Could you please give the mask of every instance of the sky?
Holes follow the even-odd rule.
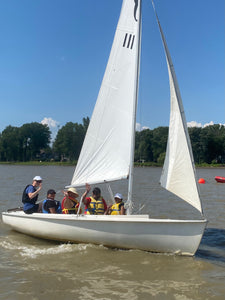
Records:
[[[82,123],[83,118],[91,116],[105,70],[121,8],[122,0],[0,0],[0,101],[1,105],[0,114],[0,133],[9,125],[19,127],[26,123],[39,122],[49,125],[54,137],[58,129],[64,126],[67,122]],[[225,65],[224,61],[225,51],[225,0],[155,0],[155,5],[167,42],[171,54],[182,96],[187,121],[189,126],[205,126],[209,124],[225,124]],[[168,76],[164,52],[152,6],[150,0],[143,0],[142,48],[139,93],[139,100],[137,114],[137,128],[149,128],[153,129],[159,126],[168,126],[169,118],[169,87]]]

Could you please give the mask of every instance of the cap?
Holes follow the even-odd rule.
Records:
[[[69,193],[69,191],[75,194],[77,198],[79,195],[76,189],[77,188],[72,187],[67,190]]]
[[[39,176],[35,176],[33,179],[33,181],[42,181],[42,178]]]
[[[123,198],[122,194],[118,193],[116,193],[114,197],[114,198],[118,198],[122,200]]]
[[[47,193],[47,195],[50,194],[56,194],[55,190],[53,189],[49,189]]]

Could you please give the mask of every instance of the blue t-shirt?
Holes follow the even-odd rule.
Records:
[[[29,185],[26,189],[26,194],[32,193],[36,191],[36,190],[33,185]],[[23,209],[26,210],[27,210],[34,207],[35,204],[29,203],[25,203]]]

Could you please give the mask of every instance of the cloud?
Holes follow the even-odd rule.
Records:
[[[189,127],[193,127],[204,128],[208,126],[211,126],[215,124],[213,121],[211,121],[208,123],[203,124],[196,121],[189,121],[191,122],[187,122],[187,126]],[[141,126],[141,124],[140,123],[136,123],[136,131],[140,131],[139,132],[144,130],[146,129],[150,129],[149,127],[145,126]],[[220,124],[218,125],[225,126],[225,124],[218,123]]]
[[[187,122],[187,126],[190,127],[202,127],[202,124],[195,121],[190,121],[192,122]]]
[[[210,123],[206,123],[202,126],[203,128],[209,126],[214,125],[214,122],[212,121],[208,122]]]
[[[136,131],[141,131],[141,124],[140,123],[136,123]]]
[[[192,122],[187,122],[187,126],[190,127],[198,127],[205,128],[205,127],[214,125],[214,123],[215,122],[211,121],[208,123],[206,123],[202,125],[202,124],[195,121],[190,121]],[[218,125],[225,126],[225,124],[218,123],[220,124]]]
[[[45,117],[40,123],[44,125],[48,125],[48,126],[52,133],[51,136],[51,141],[53,142],[55,140],[59,127],[60,123],[58,121],[54,120],[53,119],[49,117],[50,118]]]
[[[49,118],[45,117],[41,122],[41,124],[46,125],[48,125],[50,129],[53,128],[57,127],[59,124],[60,123],[56,121],[51,118]]]
[[[141,126],[141,124],[140,123],[136,123],[136,131],[140,131],[148,129],[151,129],[149,127],[145,126]]]

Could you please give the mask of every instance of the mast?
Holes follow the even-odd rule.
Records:
[[[133,214],[132,213],[132,199],[133,183],[134,165],[134,161],[135,141],[136,121],[137,102],[138,100],[139,82],[140,64],[141,44],[141,38],[142,18],[142,0],[140,0],[139,6],[140,5],[138,21],[139,22],[138,39],[137,44],[138,42],[138,49],[136,57],[136,75],[134,81],[135,90],[134,91],[134,96],[135,100],[133,104],[134,107],[133,112],[133,116],[132,118],[133,122],[132,127],[133,125],[133,133],[131,139],[132,139],[131,143],[131,147],[130,164],[129,171],[128,190],[127,211],[127,215]]]

